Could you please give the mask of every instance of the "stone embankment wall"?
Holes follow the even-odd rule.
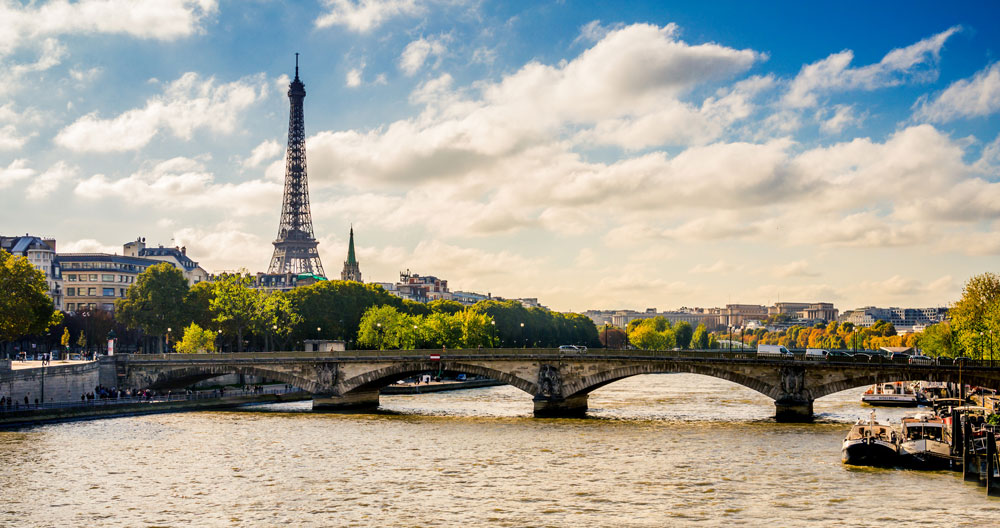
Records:
[[[23,404],[26,395],[33,406],[37,397],[39,402],[51,403],[79,401],[82,394],[93,391],[100,382],[100,365],[96,362],[82,364],[64,365],[16,370],[4,370],[0,365],[0,396],[11,398]]]

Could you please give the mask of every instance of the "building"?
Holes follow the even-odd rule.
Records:
[[[352,225],[350,232],[349,245],[347,259],[344,263],[344,267],[341,273],[341,280],[350,281],[363,282],[361,273],[357,259],[356,261],[355,250],[353,229]]]
[[[588,311],[583,313],[593,320],[596,326],[601,327],[605,324],[610,324],[615,327],[624,328],[633,320],[640,319],[650,319],[663,316],[672,326],[682,321],[687,322],[695,327],[704,322],[706,318],[710,318],[712,322],[716,321],[717,317],[702,309],[684,309],[676,311],[659,312],[656,308],[648,308],[643,312],[631,310],[599,311]]]
[[[896,307],[880,308],[871,306],[847,311],[839,318],[843,322],[848,322],[860,327],[871,327],[880,320],[893,324],[899,334],[914,331],[918,328],[923,328],[946,320],[948,316],[948,308],[943,307],[925,308],[900,308]]]
[[[421,276],[408,270],[400,273],[400,280],[396,283],[374,283],[382,286],[387,292],[401,298],[424,303],[441,299],[450,300],[454,297],[448,289],[447,280],[443,280],[433,276]]]
[[[186,255],[186,247],[165,247],[161,245],[155,248],[146,247],[145,238],[140,237],[123,245],[123,256],[140,257],[169,263],[181,270],[190,285],[209,280],[209,273]]]
[[[768,308],[762,305],[742,304],[727,304],[725,308],[720,311],[719,316],[719,325],[726,327],[743,327],[750,321],[762,321],[768,317]]]
[[[816,303],[777,302],[774,306],[767,308],[767,316],[772,318],[778,315],[786,315],[793,319],[826,321],[827,322],[837,320],[839,311],[830,303],[821,302]]]
[[[49,295],[53,301],[55,308],[59,310],[63,310],[63,289],[61,272],[57,259],[55,239],[44,239],[26,234],[25,236],[16,236],[10,237],[0,236],[0,248],[14,255],[25,257],[35,268],[44,273]]]
[[[253,282],[250,286],[251,288],[269,291],[287,291],[300,286],[307,286],[318,282],[328,280],[324,277],[306,273],[299,274],[287,273],[266,273],[258,272],[253,278]]]
[[[501,301],[505,299],[498,297],[494,298],[490,293],[482,294],[473,292],[455,291],[452,294],[452,300],[453,300],[467,306],[471,306],[481,301],[490,300],[496,300]]]
[[[64,303],[64,310],[70,312],[86,309],[99,309],[113,311],[115,300],[126,297],[126,291],[135,281],[137,276],[149,267],[160,263],[160,261],[145,258],[97,253],[62,253],[57,255],[57,262],[62,272],[65,286]]]

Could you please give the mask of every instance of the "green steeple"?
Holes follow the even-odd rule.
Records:
[[[354,239],[353,230],[353,226],[351,226],[350,233],[349,246],[348,255],[347,259],[346,264],[350,266],[356,266],[357,264],[355,253]]]

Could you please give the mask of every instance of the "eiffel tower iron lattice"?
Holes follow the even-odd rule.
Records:
[[[268,271],[269,274],[280,274],[284,273],[325,275],[317,249],[318,243],[314,236],[309,201],[306,160],[303,102],[306,93],[304,87],[298,76],[298,53],[296,53],[295,79],[290,83],[288,94],[290,106],[288,141],[286,156],[286,170],[282,209],[277,238],[273,243],[274,251]]]

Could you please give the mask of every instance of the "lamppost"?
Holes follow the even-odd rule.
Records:
[[[378,338],[378,344],[379,350],[382,350],[382,326],[380,322],[376,324],[377,328]]]
[[[491,320],[491,348],[496,348],[496,322],[495,320]]]
[[[276,324],[272,325],[272,332],[273,330],[272,337],[272,352],[277,346],[276,347],[277,335],[277,325]]]
[[[524,337],[524,322],[520,323],[521,333],[522,348],[526,348],[526,345]]]
[[[217,345],[218,349],[218,353],[222,354],[222,331],[220,328],[218,331],[218,335],[219,339]]]
[[[609,323],[606,322],[604,325],[604,338],[605,336],[604,343],[605,349],[611,348],[609,346],[608,337],[608,333]]]
[[[169,326],[165,335],[166,349],[166,353],[170,353],[169,340],[170,334],[172,330]]]
[[[418,333],[418,325],[414,324],[413,327],[413,334],[412,349],[416,349]]]

